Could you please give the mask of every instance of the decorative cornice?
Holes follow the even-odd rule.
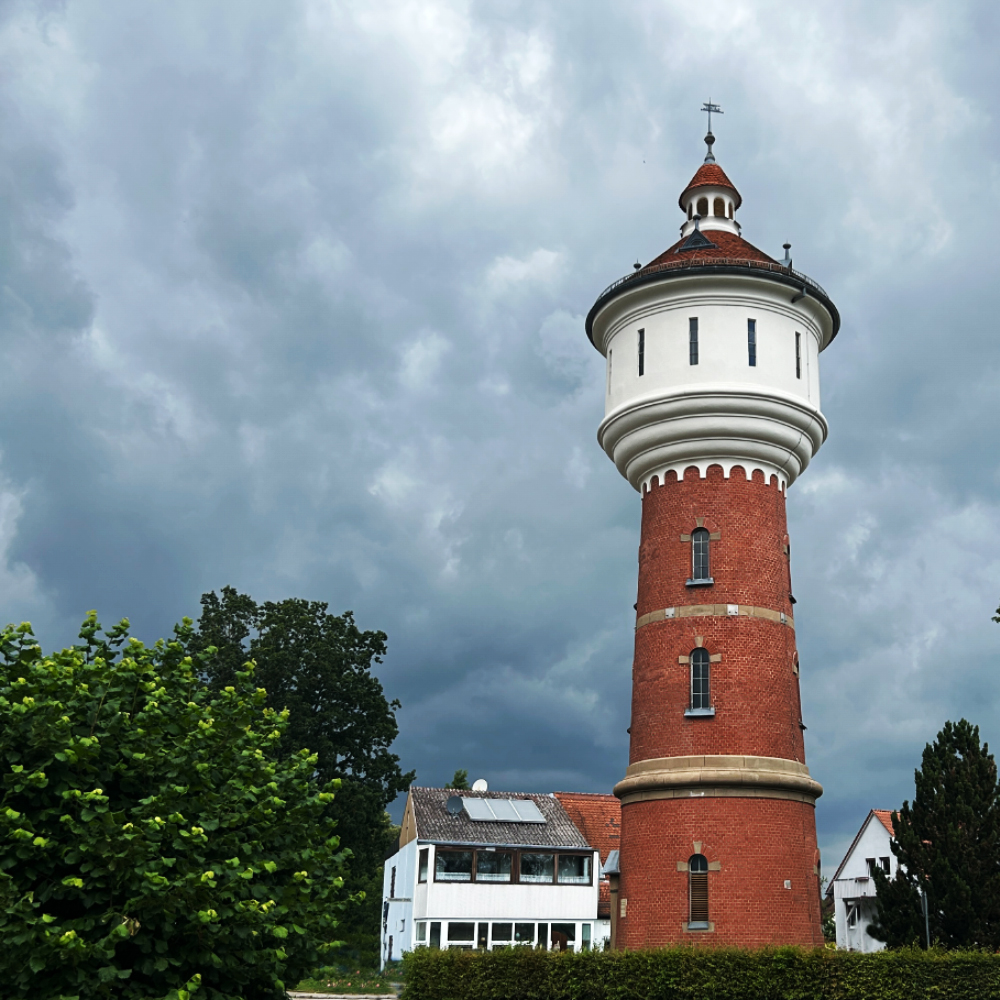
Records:
[[[713,797],[765,798],[798,801],[812,805],[822,793],[822,786],[810,776],[807,766],[796,761],[779,758],[727,755],[709,755],[650,759],[630,765],[623,780],[615,786],[614,793],[624,804],[657,799]]]
[[[794,629],[794,620],[791,615],[768,608],[734,604],[697,604],[656,610],[638,617],[636,623],[636,629],[660,621],[699,616],[746,617],[754,617],[778,623]]]

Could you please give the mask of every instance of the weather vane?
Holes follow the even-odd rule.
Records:
[[[711,116],[713,112],[720,114],[724,113],[718,105],[712,103],[710,98],[709,102],[704,103],[701,110],[707,112],[708,118],[708,132],[711,133]]]

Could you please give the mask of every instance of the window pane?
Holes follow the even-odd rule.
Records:
[[[756,353],[757,349],[756,332],[756,321],[753,319],[748,319],[748,354],[749,366],[756,366]]]
[[[424,849],[419,852],[419,859],[418,882],[426,882],[428,875],[428,849]]]
[[[582,935],[581,946],[582,950],[589,950],[591,943],[591,924],[585,922],[581,927]]]
[[[437,851],[436,856],[436,880],[441,881],[472,881],[472,851]]]
[[[492,940],[495,942],[508,942],[512,940],[513,928],[513,924],[509,923],[493,923],[492,928]]]
[[[535,937],[535,927],[534,923],[516,923],[514,926],[514,941],[520,943],[534,943]]]
[[[551,937],[553,945],[560,951],[565,951],[575,943],[575,933],[576,927],[574,923],[553,923],[551,927]]]
[[[547,923],[539,923],[538,928],[538,935],[537,942],[539,946],[547,949],[550,943]]]
[[[512,870],[512,857],[510,853],[492,852],[481,850],[477,852],[476,873],[476,880],[482,882],[510,882]]]
[[[441,942],[441,923],[436,921],[431,923],[430,942],[430,948],[435,949],[440,948]]]
[[[448,938],[449,942],[471,942],[475,940],[475,923],[454,922],[450,922],[448,926]]]
[[[554,856],[550,854],[533,854],[521,853],[520,858],[520,881],[531,883],[552,883],[554,874]]]
[[[708,921],[708,863],[704,855],[698,854],[689,858],[689,885],[690,901],[689,924],[695,926],[707,929]]]
[[[419,942],[426,942],[427,936],[427,926],[425,922],[418,922],[416,925],[416,940]]]
[[[691,707],[695,709],[706,709],[711,707],[709,678],[710,658],[707,650],[700,646],[691,653]]]
[[[590,868],[591,858],[587,856],[560,855],[558,862],[558,882],[565,884],[590,884]]]
[[[641,376],[644,374],[644,358],[645,336],[644,328],[638,331],[638,375]]]
[[[696,366],[699,362],[698,323],[698,318],[689,318],[689,363]]]
[[[710,534],[705,528],[698,528],[692,534],[692,580],[710,580]]]

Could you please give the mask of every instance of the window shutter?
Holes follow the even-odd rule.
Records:
[[[708,879],[707,872],[690,872],[690,923],[708,922]]]

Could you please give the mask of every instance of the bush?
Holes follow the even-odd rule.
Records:
[[[753,950],[678,947],[638,952],[552,953],[514,948],[480,954],[456,951],[417,950],[406,955],[403,1000],[713,1000],[946,1000],[985,1000],[1000,997],[1000,957],[986,953],[901,950],[866,955],[820,949],[788,948]]]
[[[237,674],[233,684],[213,695],[198,678],[209,651],[189,656],[190,621],[175,629],[175,640],[148,647],[127,635],[127,621],[103,635],[93,613],[81,631],[82,644],[46,657],[25,625],[0,632],[0,977],[6,997],[157,998],[223,1000],[279,997],[322,960],[333,944],[343,859],[325,811],[334,794],[312,781],[316,760],[306,751],[278,762],[270,750],[288,723],[284,715],[265,708],[265,692],[252,686],[252,668]]]

